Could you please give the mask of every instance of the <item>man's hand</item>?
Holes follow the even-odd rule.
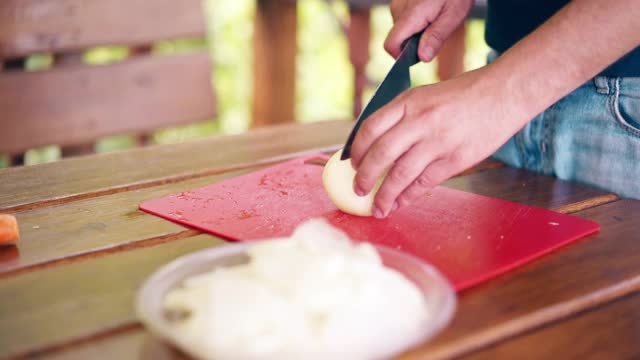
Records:
[[[426,29],[420,40],[418,51],[418,55],[421,60],[427,62],[431,61],[436,55],[444,42],[451,34],[465,19],[473,4],[473,0],[392,0],[390,8],[394,24],[388,35],[384,45],[385,49],[395,58],[400,54],[402,43],[416,33]]]
[[[483,79],[486,68],[462,75],[447,82],[409,89],[364,122],[354,141],[351,154],[353,167],[358,169],[353,189],[360,195],[369,193],[378,179],[389,168],[387,175],[376,196],[373,213],[378,218],[386,216],[389,212],[412,202],[446,179],[466,169],[489,156],[513,135],[529,119],[517,115],[516,111],[506,107],[500,85],[489,79]]]
[[[376,196],[373,213],[377,217],[383,217],[396,208],[407,205],[436,185],[489,156],[531,119],[640,44],[640,0],[620,0],[609,2],[598,0],[574,0],[536,30],[509,49],[492,64],[441,83],[409,90],[373,114],[362,126],[352,146],[352,163],[357,172],[353,189],[360,194],[368,193],[378,178],[388,169],[388,173]],[[401,42],[430,24],[420,42],[421,59],[429,58],[424,45],[436,41],[438,46],[463,18],[471,4],[471,0],[394,0],[392,9],[396,23],[387,41],[386,47],[394,56],[398,53]]]

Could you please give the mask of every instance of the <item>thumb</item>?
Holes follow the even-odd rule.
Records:
[[[418,49],[418,56],[422,61],[429,62],[433,60],[439,51],[445,41],[457,28],[465,19],[465,14],[463,13],[459,15],[448,9],[444,8],[441,14],[436,18],[434,22],[429,25],[421,37]]]

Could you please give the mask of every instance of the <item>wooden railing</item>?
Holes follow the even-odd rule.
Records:
[[[259,126],[294,121],[295,91],[295,67],[297,23],[296,19],[297,5],[296,0],[257,0],[254,47],[254,72],[255,76],[253,98],[253,126]],[[350,21],[347,31],[349,50],[349,58],[354,68],[354,80],[353,118],[357,117],[362,107],[362,94],[368,81],[364,72],[369,59],[370,16],[371,8],[376,5],[388,4],[389,0],[347,0],[350,13]],[[486,13],[486,0],[477,0],[468,18],[484,18]],[[452,71],[442,71],[441,76],[451,76]],[[450,61],[463,61],[460,59],[446,59]]]

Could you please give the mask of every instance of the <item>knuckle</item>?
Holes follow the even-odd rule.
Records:
[[[411,204],[414,199],[414,198],[410,193],[406,193],[401,195],[400,195],[397,200],[398,204],[402,207],[404,207],[410,204]]]
[[[351,149],[351,164],[354,169],[358,169],[357,168],[362,160],[364,149],[355,142],[354,142]]]
[[[459,164],[463,163],[472,156],[472,154],[471,150],[464,147],[453,151],[450,157],[450,161],[455,164]]]
[[[422,190],[424,190],[432,188],[436,185],[432,178],[430,173],[427,171],[425,171],[416,179],[415,184],[417,186]]]
[[[358,171],[358,172],[354,180],[355,184],[360,188],[366,191],[367,190],[369,189],[369,185],[373,182],[370,181],[370,175],[366,172],[362,171]]]
[[[390,152],[387,146],[381,144],[378,146],[376,146],[372,149],[370,154],[372,162],[376,164],[380,164],[385,163],[390,156]]]
[[[466,147],[461,147],[452,153],[449,160],[452,166],[458,168],[458,169],[466,167],[472,163],[475,157],[474,151],[470,148]]]
[[[412,173],[412,169],[408,166],[403,164],[398,164],[390,171],[389,176],[390,180],[397,183],[404,182],[406,182],[409,177],[410,177]]]
[[[410,204],[418,197],[419,191],[417,191],[415,186],[412,185],[412,186],[408,188],[405,192],[398,197],[397,201],[400,207],[404,207]]]
[[[391,171],[387,177],[391,183],[399,183],[403,181],[406,177],[396,171]]]
[[[430,118],[434,118],[435,112],[431,109],[433,108],[426,107],[425,108],[421,108],[416,110],[413,117],[417,119],[421,120],[421,122],[422,126],[430,128],[434,126],[428,121]]]
[[[465,161],[464,157],[463,157],[458,154],[453,154],[453,155],[449,157],[448,161],[449,165],[453,168],[460,169],[464,167]]]
[[[448,149],[450,149],[455,142],[456,133],[456,129],[454,129],[450,127],[444,126],[446,127],[439,127],[435,132],[438,138],[441,142],[443,146],[443,148]]]
[[[378,137],[379,131],[375,123],[374,119],[368,119],[368,121],[363,124],[362,128],[358,131],[357,135],[363,139],[370,141],[371,141]]]
[[[394,145],[390,140],[382,138],[373,147],[371,151],[371,159],[374,163],[379,164],[383,164],[388,161],[389,161],[392,154],[392,148]]]
[[[410,205],[411,201],[406,199],[406,198],[404,195],[397,198],[399,199],[396,199],[397,204],[398,202],[399,208],[403,208],[409,205]]]
[[[439,47],[440,46],[444,43],[445,39],[445,37],[441,31],[437,30],[433,30],[430,35],[430,40],[432,43],[433,44]]]

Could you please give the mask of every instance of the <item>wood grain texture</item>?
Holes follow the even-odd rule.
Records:
[[[499,359],[633,359],[640,358],[640,341],[638,341],[640,334],[640,292],[625,297],[611,303],[575,316],[569,319],[490,347],[462,359],[468,360]]]
[[[41,351],[29,354],[27,359],[68,360],[103,359],[160,360],[194,360],[194,359],[147,332],[138,324],[128,327],[124,327],[125,331],[120,331],[74,341]]]
[[[432,344],[426,345],[404,355],[403,359],[447,358],[466,354],[504,339],[599,305],[614,298],[640,289],[640,234],[636,230],[636,215],[640,210],[640,202],[623,200],[578,213],[579,215],[602,223],[602,233],[557,251],[541,259],[461,294],[458,310],[453,322]],[[57,356],[71,356],[77,352],[89,351],[107,356],[114,343],[131,342],[128,349],[118,348],[124,358],[137,358],[144,338],[136,331],[114,336],[122,339],[98,338],[91,346],[84,341],[75,349],[71,342],[79,336],[84,338],[104,330],[106,315],[127,325],[133,321],[131,303],[126,304],[123,299],[132,299],[136,281],[141,281],[140,272],[148,274],[156,263],[152,257],[175,252],[171,248],[180,244],[186,244],[198,238],[191,238],[150,248],[49,269],[45,272],[29,273],[3,280],[0,284],[11,284],[11,293],[0,289],[0,310],[11,300],[12,312],[0,318],[0,328],[11,325],[16,327],[14,333],[2,341],[13,346],[14,351],[46,349],[58,344],[72,344],[61,349]],[[118,277],[108,283],[95,282],[95,289],[63,296],[56,292],[54,283],[82,284],[83,279],[94,277],[116,266],[121,274],[130,274],[125,280]],[[540,312],[585,297],[592,300],[573,308],[573,312],[557,314],[553,316],[537,316]],[[69,325],[63,334],[51,334],[43,329],[65,317]],[[470,347],[465,341],[479,339],[481,334],[486,334],[480,347]],[[95,304],[94,299],[100,295],[104,296],[99,304]],[[26,338],[20,335],[34,331],[34,335]],[[534,317],[538,322],[523,321]],[[65,313],[68,308],[80,310]],[[18,321],[28,316],[30,321]],[[496,331],[504,328],[511,332]],[[112,294],[106,294],[106,286]],[[103,311],[97,306],[106,306]],[[59,302],[67,302],[63,307]]]
[[[34,266],[76,257],[88,253],[116,248],[125,245],[134,246],[139,242],[160,241],[169,237],[184,236],[184,227],[137,210],[140,202],[146,200],[203,186],[250,171],[255,171],[255,166],[238,171],[200,178],[76,201],[51,207],[41,208],[20,212],[17,215],[21,228],[22,238],[12,253],[2,256],[4,251],[0,248],[0,277],[9,272],[29,270]],[[497,170],[483,171],[448,181],[446,185],[452,187],[510,201],[547,207],[580,202],[602,194],[597,190],[574,184],[570,184],[554,178],[525,173],[529,186],[522,187],[518,181],[512,188],[509,175],[515,170],[506,168]],[[549,197],[547,191],[556,188],[555,197]],[[474,184],[485,184],[480,188]]]
[[[556,178],[509,167],[500,167],[492,170],[478,172],[465,176],[456,177],[445,182],[445,186],[477,194],[544,208],[553,209],[568,206],[579,203],[586,203],[594,206],[617,197],[601,190],[580,184],[563,181]],[[479,166],[483,166],[483,162]]]
[[[640,201],[621,200],[574,214],[595,221],[602,225],[601,232],[557,251],[538,260],[463,293],[459,300],[459,307],[451,325],[431,343],[406,354],[402,359],[445,359],[461,356],[543,325],[602,304],[640,289],[640,234],[637,230],[637,220],[640,213]]]
[[[250,168],[242,171],[230,172],[219,175],[194,179],[187,181],[79,201],[48,208],[36,209],[16,214],[23,234],[21,241],[16,244],[16,252],[12,257],[0,258],[0,280],[4,273],[93,252],[107,250],[138,242],[171,237],[170,241],[187,230],[188,228],[138,210],[139,204],[143,201],[207,185],[257,168]],[[200,234],[193,230],[186,235]],[[0,255],[5,251],[0,248]]]
[[[254,75],[252,121],[252,125],[256,127],[280,123],[293,122],[295,118],[295,86],[297,42],[297,1],[277,0],[257,0],[254,34]]]
[[[459,173],[458,176],[462,176],[472,174],[477,172],[482,171],[501,168],[506,166],[505,164],[497,160],[489,158],[482,161],[470,168]]]
[[[20,354],[58,343],[63,343],[73,339],[80,339],[99,331],[105,331],[132,323],[135,318],[133,305],[135,293],[144,280],[158,267],[181,255],[212,246],[221,244],[221,240],[207,235],[194,237],[138,250],[120,253],[116,256],[108,256],[48,269],[44,271],[27,273],[0,281],[0,328],[3,334],[0,338],[0,358],[15,354]],[[109,352],[104,356],[112,356]]]
[[[350,19],[346,32],[349,49],[349,59],[353,67],[354,74],[353,117],[355,119],[359,116],[363,108],[363,95],[365,88],[369,83],[366,72],[366,68],[370,58],[369,49],[371,28],[370,23],[371,11],[371,7],[357,7],[349,6]]]
[[[3,0],[0,6],[0,58],[12,58],[40,52],[63,52],[100,45],[142,45],[161,40],[186,37],[203,36],[206,31],[202,2],[198,0],[120,0],[98,1],[70,0]]]
[[[108,352],[110,357],[116,359],[138,359],[132,352],[132,347],[137,350],[138,345],[147,341],[142,339],[145,335],[140,331],[144,329],[140,323],[133,323],[127,325],[116,327],[92,336],[78,338],[66,343],[61,343],[46,349],[16,356],[10,356],[9,359],[78,359],[99,358],[105,356],[94,344],[104,344],[110,348]],[[71,353],[66,350],[73,350]]]
[[[336,150],[344,141],[353,124],[346,121],[329,122],[300,125],[296,124],[277,126],[254,130],[244,134],[232,136],[219,136],[183,144],[153,146],[121,152],[107,153],[70,159],[52,163],[18,168],[0,169],[0,210],[5,212],[22,210],[55,204],[75,199],[91,197],[209,175],[266,162],[271,162],[296,156],[297,152],[313,152],[323,150]]]
[[[54,144],[63,145],[81,144],[105,136],[126,133],[138,133],[169,126],[207,120],[215,116],[215,102],[211,81],[211,67],[206,50],[182,55],[138,57],[115,64],[100,66],[66,66],[43,72],[24,72],[0,73],[0,106],[2,113],[0,124],[0,153],[16,153],[35,147]]]

